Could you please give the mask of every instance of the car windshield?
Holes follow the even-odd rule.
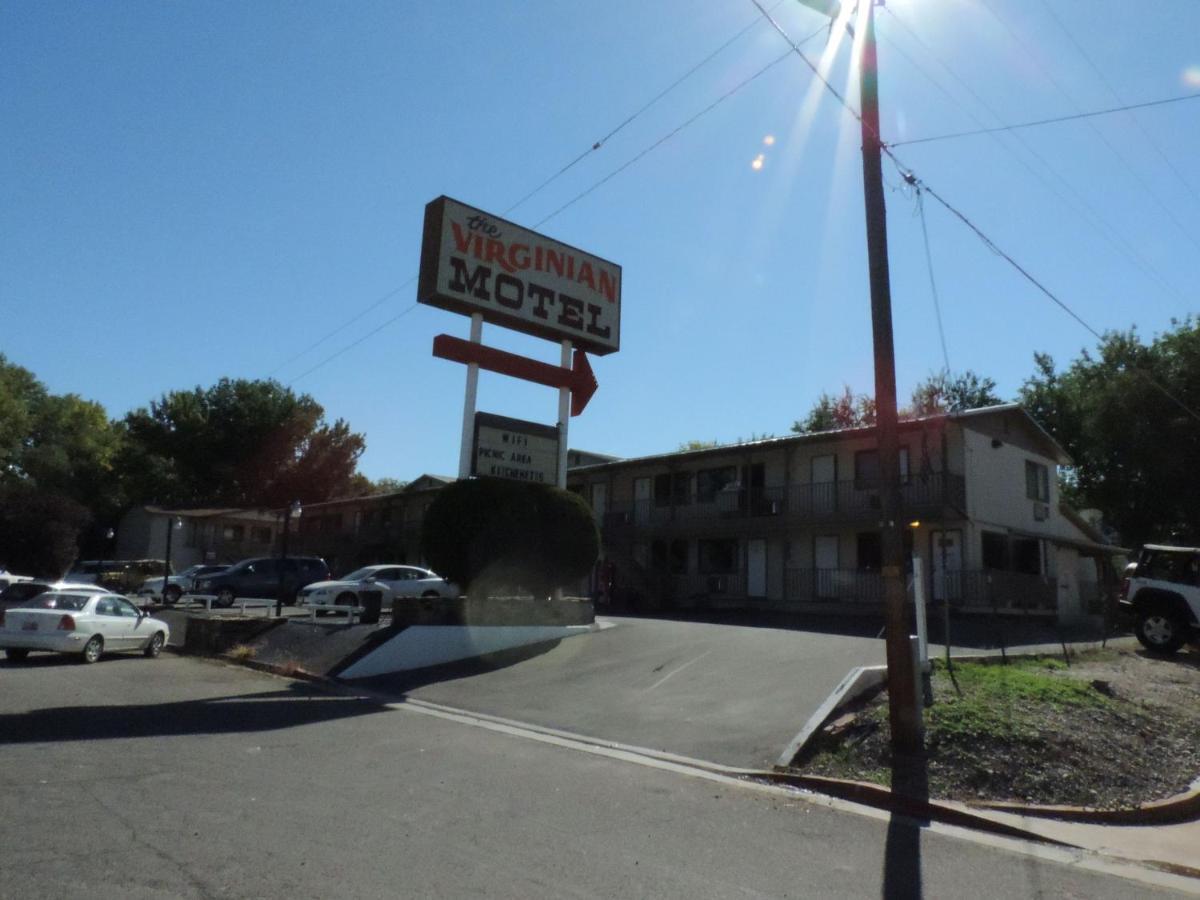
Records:
[[[363,567],[344,576],[342,580],[353,581],[364,580],[379,571],[378,567]]]
[[[50,609],[72,611],[82,611],[91,598],[87,596],[52,593],[45,593],[33,599],[27,604],[27,608],[34,609]]]

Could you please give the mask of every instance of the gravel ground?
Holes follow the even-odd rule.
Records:
[[[1127,807],[1181,793],[1200,776],[1200,651],[1184,652],[1165,660],[1140,652],[1108,650],[1073,657],[1068,668],[1061,658],[1012,664],[1004,672],[991,665],[985,673],[959,668],[960,694],[944,669],[934,674],[935,706],[926,713],[927,741],[926,771],[930,796],[958,800],[1005,800],[1111,808]],[[891,759],[888,743],[886,694],[881,694],[855,709],[840,711],[796,768],[807,773],[890,783]]]

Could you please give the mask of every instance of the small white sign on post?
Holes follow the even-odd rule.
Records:
[[[558,431],[555,427],[484,413],[476,413],[472,460],[472,475],[494,477],[554,485],[558,481],[559,447]]]

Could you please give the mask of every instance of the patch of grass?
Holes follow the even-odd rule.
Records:
[[[238,661],[250,660],[254,658],[256,654],[256,648],[244,644],[240,644],[233,647],[227,652],[227,656]]]
[[[1028,738],[1034,735],[1032,712],[1039,709],[1073,707],[1101,708],[1110,705],[1110,700],[1087,683],[1057,673],[1068,668],[1062,660],[1051,658],[1014,660],[1007,665],[975,662],[955,664],[954,672],[961,695],[951,688],[947,680],[946,688],[935,692],[939,699],[926,713],[929,738],[934,742],[981,738],[1016,739]]]

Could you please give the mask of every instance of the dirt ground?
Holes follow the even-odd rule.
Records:
[[[1200,652],[1193,649],[1165,659],[1130,650],[1097,651],[1071,657],[1068,665],[1061,656],[972,666],[958,665],[953,680],[942,665],[933,673],[934,706],[926,711],[926,773],[931,797],[961,800],[1004,800],[1110,808],[1132,806],[1184,792],[1200,775]],[[888,742],[886,693],[835,714],[794,768],[805,773],[890,783],[891,757]]]

